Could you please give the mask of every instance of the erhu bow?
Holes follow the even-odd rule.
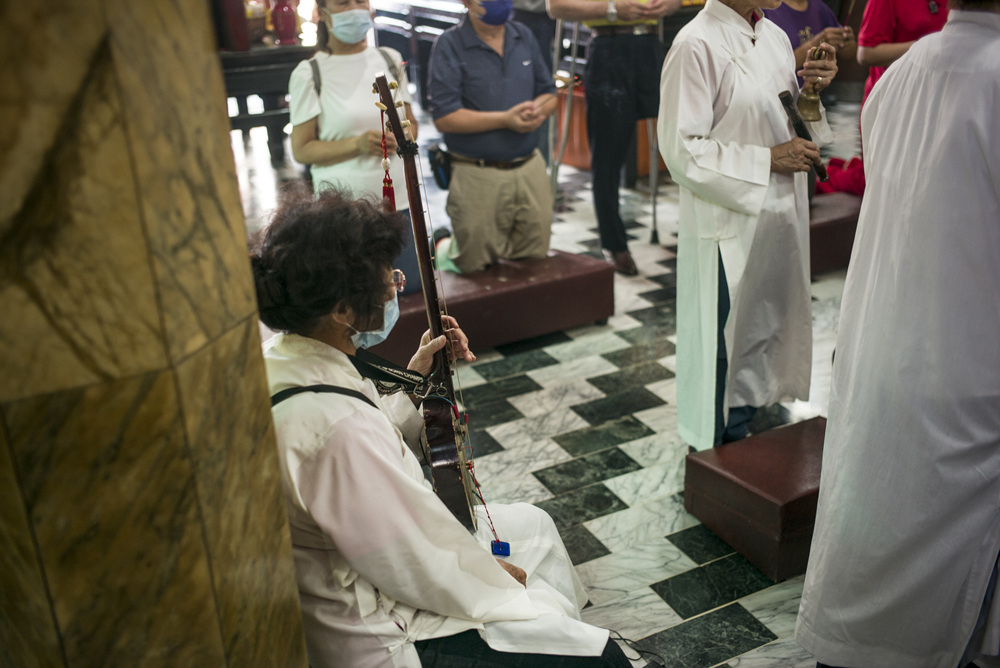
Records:
[[[437,494],[453,514],[469,529],[476,530],[477,518],[472,506],[478,501],[475,482],[466,454],[468,439],[467,418],[458,411],[452,377],[452,365],[448,353],[450,345],[446,346],[435,354],[433,369],[429,378],[434,385],[444,388],[443,396],[430,395],[423,398],[422,405],[425,424],[425,454],[431,468],[434,487]],[[380,101],[377,106],[385,113],[388,128],[397,140],[397,151],[403,161],[410,213],[428,323],[432,338],[439,337],[444,333],[426,224],[416,161],[418,153],[417,145],[407,134],[396,110],[397,106],[392,94],[395,83],[390,84],[384,74],[378,74],[374,87]]]

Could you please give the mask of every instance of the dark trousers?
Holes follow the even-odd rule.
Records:
[[[748,406],[730,407],[728,422],[724,419],[724,401],[727,388],[726,378],[728,369],[728,360],[725,342],[724,330],[731,308],[727,278],[720,253],[718,260],[718,297],[717,316],[718,320],[715,398],[715,424],[714,445],[739,440],[749,435],[748,425],[756,412],[756,407]]]
[[[585,657],[501,652],[491,649],[476,630],[470,630],[459,634],[430,640],[417,641],[415,645],[423,668],[466,668],[473,666],[480,668],[631,668],[631,664],[617,644],[610,638],[601,657]]]
[[[633,141],[636,123],[639,119],[656,117],[658,110],[660,73],[664,56],[662,45],[655,34],[641,35],[622,34],[594,37],[588,49],[588,58],[584,76],[588,137],[591,153],[592,184],[595,213],[597,218],[602,248],[612,252],[627,251],[627,236],[619,211],[619,187],[621,170]]]

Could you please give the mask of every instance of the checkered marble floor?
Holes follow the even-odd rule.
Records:
[[[659,655],[658,661],[671,668],[813,667],[816,663],[791,639],[803,578],[773,583],[683,509],[684,459],[689,450],[676,433],[676,386],[674,376],[677,187],[663,177],[656,199],[656,223],[660,243],[650,244],[653,209],[649,190],[622,190],[622,208],[633,238],[629,245],[641,273],[638,277],[615,276],[615,313],[606,324],[581,327],[488,350],[476,350],[478,361],[457,368],[461,399],[470,414],[476,473],[488,503],[531,502],[548,511],[558,526],[590,598],[584,620],[615,631]],[[820,276],[813,284],[814,355],[811,401],[773,407],[765,413],[773,422],[796,421],[825,413],[844,272]],[[559,181],[565,197],[552,228],[552,248],[600,257],[588,173],[563,166]],[[273,206],[274,182],[297,176],[300,168],[290,162],[272,171],[262,130],[245,142],[234,132],[233,146],[251,230]],[[446,223],[444,193],[428,182],[426,201],[433,224]],[[423,118],[421,145],[434,141],[432,124]],[[857,111],[846,109],[842,125],[849,132]],[[648,663],[628,647],[624,649],[637,668]]]

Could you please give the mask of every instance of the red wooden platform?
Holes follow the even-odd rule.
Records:
[[[544,259],[513,261],[503,260],[483,271],[466,274],[442,273],[438,293],[445,295],[448,313],[457,319],[469,339],[473,352],[607,319],[614,313],[614,269],[609,263],[591,257],[552,250]],[[389,338],[383,343],[372,348],[372,352],[405,366],[416,349],[420,336],[429,327],[422,294],[400,296],[400,317]]]
[[[805,572],[815,519],[826,418],[818,417],[806,421],[762,432],[740,441],[687,455],[684,498],[686,509],[772,580],[779,581]]]
[[[814,195],[810,209],[810,251],[811,271],[813,275],[847,267],[850,258],[861,205],[861,198],[852,194],[838,192]]]

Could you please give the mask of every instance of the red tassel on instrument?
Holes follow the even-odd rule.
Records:
[[[384,202],[389,211],[395,212],[396,208],[393,185],[391,177],[389,173],[389,162],[387,146],[385,122],[385,110],[381,111],[382,130],[381,147],[383,155],[382,165],[384,170],[383,187],[382,193]]]
[[[391,178],[390,178],[387,170],[383,182],[383,198],[388,209],[393,212],[396,212],[396,207],[394,195],[394,190]]]

